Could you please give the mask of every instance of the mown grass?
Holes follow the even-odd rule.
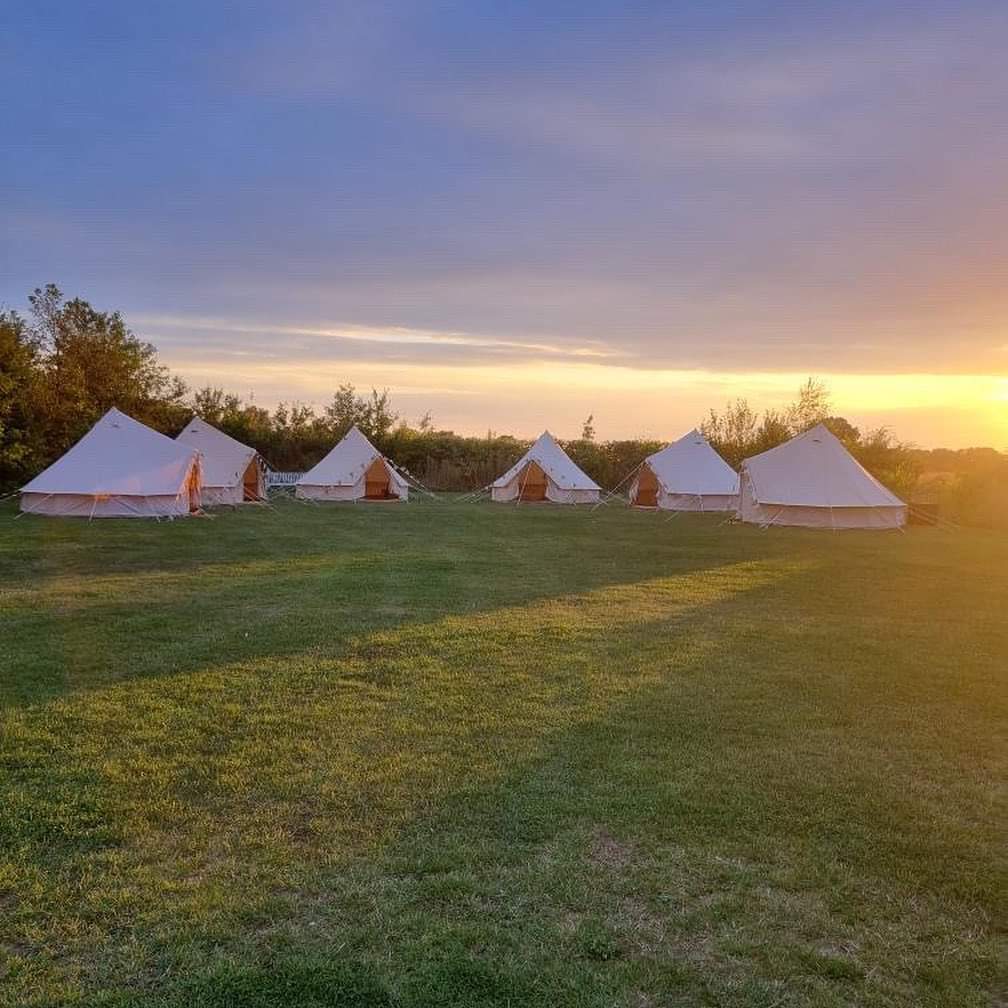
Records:
[[[183,1006],[655,1005],[992,1005],[1004,998],[1008,541],[991,533],[914,530],[905,535],[756,530],[702,517],[445,504],[315,507],[288,502],[203,521],[164,523],[47,521],[0,511],[0,1003],[16,1005]]]

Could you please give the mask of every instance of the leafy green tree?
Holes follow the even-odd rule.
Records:
[[[194,392],[191,401],[192,409],[195,414],[211,425],[218,426],[221,422],[226,410],[226,397],[223,389],[207,386]]]
[[[834,435],[848,446],[858,444],[861,438],[861,434],[860,430],[843,417],[833,416],[824,419],[824,422],[827,427]]]
[[[35,290],[29,297],[33,317],[32,336],[41,353],[44,378],[38,395],[45,418],[47,446],[51,455],[58,455],[83,435],[113,405],[136,418],[159,428],[180,424],[185,414],[184,400],[187,393],[186,385],[158,362],[156,347],[137,338],[126,326],[119,312],[100,312],[81,298],[64,301],[62,292],[53,284]]]
[[[399,416],[391,407],[390,397],[387,388],[380,393],[374,388],[368,398],[358,396],[352,383],[344,383],[339,386],[330,403],[325,407],[324,416],[335,439],[342,438],[353,425],[357,425],[365,435],[379,446],[387,439]]]
[[[380,446],[387,440],[389,434],[399,417],[398,413],[392,410],[388,389],[379,392],[373,388],[370,397],[366,400],[360,400],[360,415],[359,424],[366,435]]]
[[[810,377],[799,390],[798,398],[785,411],[781,419],[789,432],[789,436],[794,436],[812,428],[827,418],[830,405],[830,397],[826,385],[820,380]]]
[[[348,382],[339,386],[330,403],[325,407],[324,416],[334,436],[338,439],[343,437],[352,426],[360,421],[363,405],[362,401],[356,394],[354,386]]]
[[[0,315],[0,490],[7,491],[29,477],[40,468],[46,457],[38,408],[38,398],[42,376],[38,346],[24,320],[14,311],[2,311]]]
[[[711,444],[731,466],[738,469],[743,459],[754,453],[757,442],[759,419],[746,400],[738,397],[733,403],[729,403],[721,413],[711,408],[707,419],[701,423],[700,430]]]
[[[920,464],[915,458],[912,445],[899,441],[888,428],[881,427],[861,435],[857,442],[848,446],[852,453],[864,467],[898,496],[905,500],[909,499],[915,492],[921,472]]]

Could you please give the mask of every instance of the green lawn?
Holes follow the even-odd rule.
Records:
[[[204,521],[87,523],[0,514],[0,1004],[116,1006],[687,1006],[981,1006],[1004,1005],[1007,805],[1008,538],[983,532],[833,533],[723,526],[716,517],[483,505],[317,506],[286,502]]]

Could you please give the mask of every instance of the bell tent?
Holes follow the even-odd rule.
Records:
[[[596,503],[599,499],[600,487],[576,465],[547,430],[542,434],[520,460],[491,485],[491,499],[496,502],[547,502],[565,504]]]
[[[202,478],[200,452],[191,445],[180,443],[157,432],[113,408],[108,411],[84,436],[61,457],[21,489],[21,511],[53,516],[104,517],[178,517],[199,509]]]
[[[355,425],[321,461],[298,480],[295,491],[297,498],[321,501],[405,501],[408,497],[408,483],[395,467],[377,451],[367,438]]]
[[[648,457],[640,467],[630,488],[629,499],[632,506],[680,511],[733,511],[737,508],[739,477],[698,431],[693,430],[675,442]]]
[[[230,505],[263,501],[266,497],[263,460],[256,450],[240,442],[197,417],[193,417],[189,424],[178,434],[176,441],[196,448],[201,452],[203,477],[202,502],[205,506]]]
[[[824,424],[820,424],[779,446],[745,460],[741,467],[738,517],[743,521],[763,525],[784,525],[839,529],[860,528],[893,529],[906,525],[907,506],[861,466]]]

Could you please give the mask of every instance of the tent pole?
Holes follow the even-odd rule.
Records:
[[[605,504],[615,495],[617,490],[629,479],[635,475],[644,466],[646,459],[640,463],[626,475],[607,493],[605,497],[599,500],[592,509],[592,511]]]
[[[419,491],[440,502],[442,500],[438,495],[431,491],[416,477],[405,468],[401,469],[397,467],[386,457],[379,453],[379,457],[396,472],[407,477],[406,482],[412,481]]]
[[[761,526],[761,530],[765,531],[768,528],[773,525],[776,520],[785,508],[781,507],[768,521]]]
[[[50,498],[56,494],[50,493],[45,495],[40,503],[42,503]],[[20,519],[26,512],[22,510],[16,515],[14,520]]]
[[[515,502],[516,508],[521,502],[521,498],[524,491],[526,481],[529,468],[529,463],[527,462],[522,472],[522,480],[520,484],[518,495]]]
[[[467,503],[470,502],[475,503],[485,494],[489,491],[492,491],[492,487],[489,484],[465,496],[462,500]]]
[[[907,504],[908,513],[912,512],[926,519],[937,526],[952,531],[962,531],[961,525],[939,516],[930,514],[911,504]]]

